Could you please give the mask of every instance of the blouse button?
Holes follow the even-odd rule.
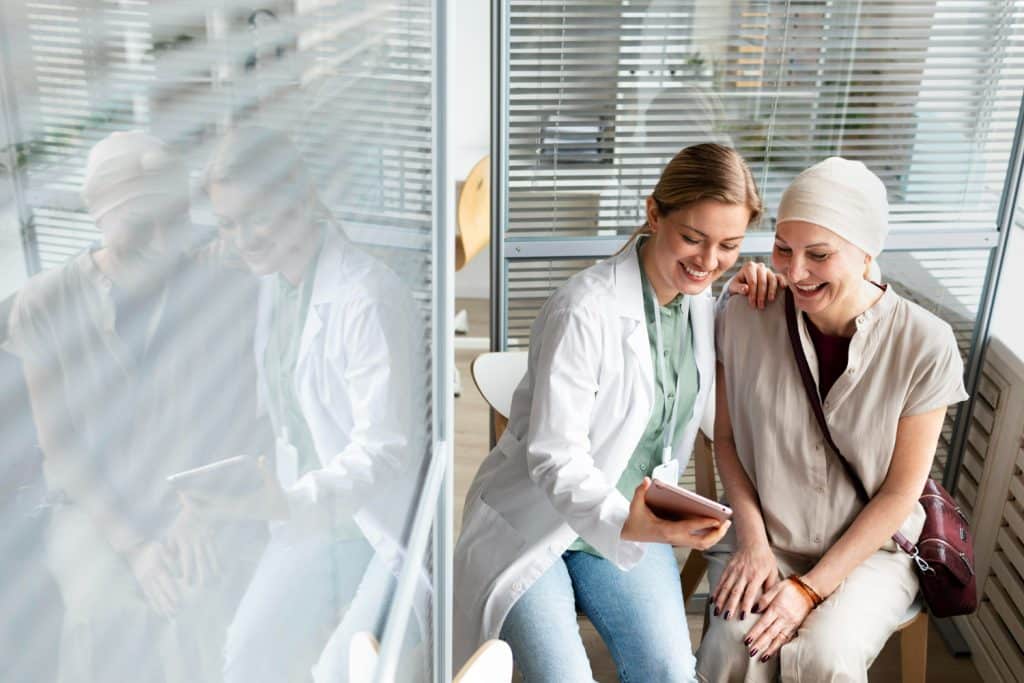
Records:
[[[856,370],[856,368],[855,367],[851,367],[847,369],[847,374],[851,376],[855,374]]]

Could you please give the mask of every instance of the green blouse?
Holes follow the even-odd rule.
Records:
[[[684,295],[680,294],[660,309],[666,365],[667,382],[663,382],[658,370],[655,313],[656,302],[651,296],[651,288],[641,263],[640,269],[642,282],[645,317],[654,371],[654,402],[650,418],[643,434],[618,481],[616,487],[628,500],[632,499],[635,490],[645,476],[650,476],[654,468],[661,464],[664,425],[668,422],[674,403],[679,401],[677,418],[672,439],[673,446],[677,445],[691,417],[699,386],[699,382],[693,347],[693,336]],[[598,552],[581,538],[577,538],[567,550],[582,551],[599,556]],[[682,373],[679,396],[675,396],[678,373]],[[636,255],[639,261],[639,243]]]

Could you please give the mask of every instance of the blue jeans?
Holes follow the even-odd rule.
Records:
[[[606,560],[583,552],[568,551],[516,602],[506,619],[499,636],[511,646],[515,663],[526,683],[572,683],[593,681],[593,676],[577,625],[575,605],[590,619],[606,644],[615,662],[621,683],[681,683],[695,680],[695,660],[692,651],[680,584],[678,564],[670,546],[663,544],[649,544],[641,563],[625,573]]]

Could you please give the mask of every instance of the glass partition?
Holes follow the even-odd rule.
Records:
[[[446,670],[444,591],[445,534],[428,535],[445,496],[446,448],[436,446],[451,419],[447,373],[449,231],[443,216],[444,117],[438,49],[443,43],[443,0],[270,0],[266,4],[7,0],[0,7],[0,247],[1,471],[0,654],[11,681],[348,681],[352,637],[362,633],[378,641],[395,680],[426,681]]]

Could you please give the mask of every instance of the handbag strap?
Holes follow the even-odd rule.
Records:
[[[791,291],[785,290],[785,311],[788,334],[803,385],[820,429],[828,446],[835,453],[852,483],[861,502],[866,505],[871,499],[857,473],[833,440],[824,415],[819,395],[805,355],[799,333],[796,310]],[[898,530],[892,537],[894,542],[905,552],[911,555],[916,555],[916,547]]]

